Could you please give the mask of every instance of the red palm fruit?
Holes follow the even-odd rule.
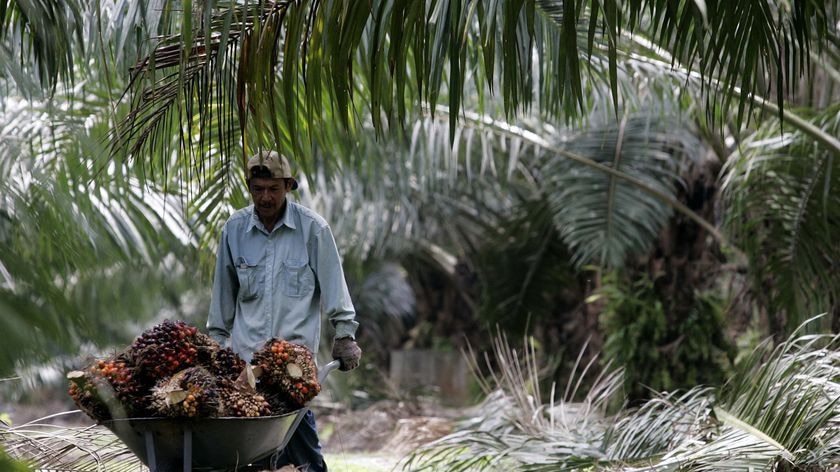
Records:
[[[179,370],[196,365],[200,347],[205,346],[210,338],[205,335],[200,336],[196,328],[188,325],[182,321],[174,321],[166,320],[144,332],[134,340],[129,351],[130,355],[135,361],[137,374],[153,381],[165,377],[169,377]]]
[[[208,367],[211,373],[217,376],[233,380],[237,379],[242,372],[247,363],[239,357],[230,347],[212,351],[211,358]]]
[[[126,417],[125,411],[117,397],[116,393],[109,380],[103,373],[108,371],[108,365],[104,363],[96,364],[82,371],[72,371],[66,375],[70,383],[68,392],[76,405],[91,418],[98,422],[109,420],[115,417]]]

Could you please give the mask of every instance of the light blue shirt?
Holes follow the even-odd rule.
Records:
[[[305,345],[317,354],[320,337],[322,309],[335,329],[335,337],[354,337],[358,324],[355,320],[355,311],[347,287],[337,247],[330,228],[323,218],[308,208],[288,200],[285,213],[270,233],[261,222],[252,205],[233,213],[223,228],[218,249],[211,303],[207,325],[210,336],[225,346],[229,346],[247,362],[272,336]]]

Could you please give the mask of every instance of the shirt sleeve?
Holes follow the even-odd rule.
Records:
[[[222,233],[218,249],[214,275],[214,279],[209,314],[207,322],[207,328],[210,336],[224,347],[229,345],[230,334],[233,326],[236,304],[236,294],[238,283],[228,241],[226,226]]]
[[[355,320],[355,311],[346,282],[337,246],[329,226],[325,226],[317,231],[310,247],[310,264],[317,277],[321,293],[321,307],[335,330],[335,338],[354,337],[359,324]]]

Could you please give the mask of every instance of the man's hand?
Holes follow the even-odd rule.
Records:
[[[332,351],[332,358],[340,361],[340,365],[339,370],[344,371],[349,371],[358,367],[361,354],[361,350],[353,338],[349,337],[344,337],[335,340]]]

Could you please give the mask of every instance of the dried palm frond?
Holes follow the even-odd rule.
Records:
[[[570,471],[575,470],[678,471],[827,470],[840,462],[840,411],[837,394],[840,390],[840,336],[796,336],[774,348],[765,343],[720,389],[698,386],[685,392],[663,393],[636,408],[627,408],[608,414],[605,407],[623,382],[618,370],[597,380],[583,403],[571,403],[568,396],[555,404],[553,389],[548,405],[540,400],[534,348],[528,347],[522,357],[500,335],[494,349],[497,372],[482,380],[484,387],[493,389],[487,399],[456,432],[429,444],[402,460],[404,471],[458,470],[463,471]],[[570,387],[578,383],[573,378]]]
[[[15,427],[0,427],[0,444],[10,456],[24,461],[35,470],[60,470],[64,472],[143,472],[147,470],[140,460],[113,433],[101,426],[70,427],[43,423],[60,416],[78,414],[78,410],[53,415]]]

